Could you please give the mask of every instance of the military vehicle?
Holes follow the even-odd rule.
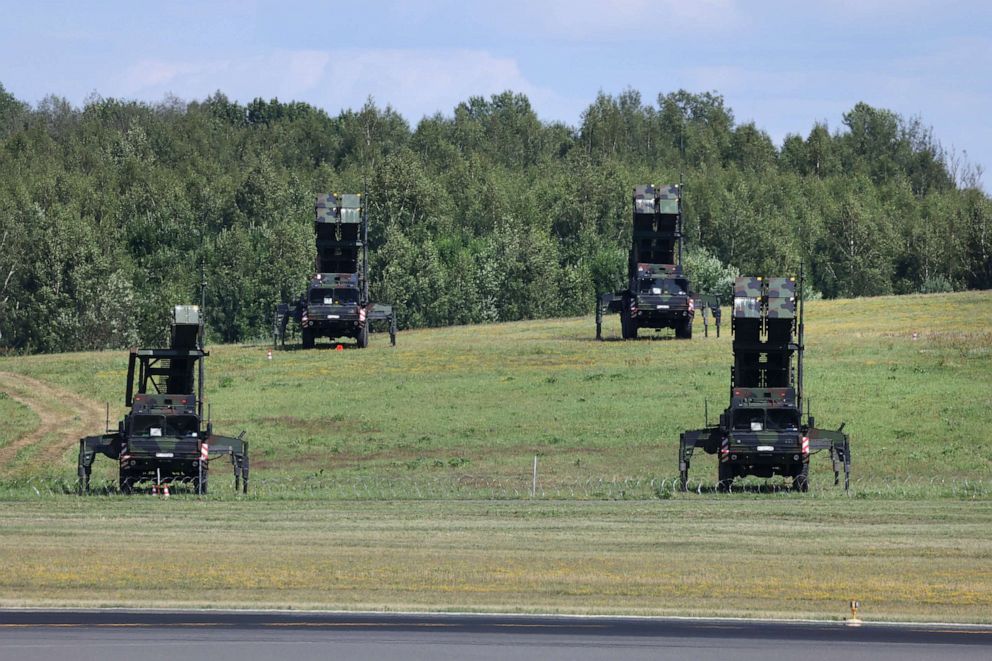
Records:
[[[804,331],[802,298],[800,293],[797,312],[797,288],[795,278],[746,277],[736,279],[732,323],[734,365],[731,370],[730,405],[719,417],[719,425],[683,432],[680,437],[679,454],[680,483],[683,490],[687,487],[688,473],[694,450],[699,447],[709,454],[719,454],[717,487],[722,491],[729,490],[734,478],[750,475],[767,478],[776,475],[788,476],[795,491],[808,491],[810,455],[828,449],[833,465],[835,486],[839,480],[839,469],[843,465],[845,490],[849,488],[850,466],[849,438],[843,431],[843,424],[835,431],[816,428],[807,403],[806,421],[802,421]]]
[[[119,487],[122,493],[131,493],[139,482],[150,480],[156,485],[182,483],[190,484],[198,494],[206,494],[211,462],[228,457],[234,469],[235,487],[247,492],[249,471],[248,445],[243,432],[236,438],[213,435],[212,422],[204,419],[204,361],[209,354],[204,348],[204,330],[203,319],[198,306],[176,306],[173,312],[170,347],[162,349],[132,348],[129,355],[124,405],[131,408],[115,431],[80,439],[78,462],[79,490],[89,492],[92,466],[97,453],[119,461]]]
[[[682,267],[683,245],[683,226],[681,185],[656,186],[639,185],[634,188],[632,245],[628,257],[628,288],[619,292],[602,294],[597,302],[596,315],[596,338],[602,340],[602,319],[606,313],[619,313],[621,318],[621,332],[623,339],[636,339],[640,328],[660,329],[673,327],[677,338],[691,339],[695,304],[690,291],[690,283]]]
[[[294,305],[282,303],[277,306],[274,323],[274,344],[285,343],[287,327],[291,317],[299,324],[303,349],[313,349],[317,339],[323,337],[333,339],[345,337],[355,339],[359,348],[367,348],[370,327],[373,322],[387,323],[392,346],[396,343],[396,320],[392,306],[370,302],[367,253],[368,225],[365,205],[360,194],[327,194],[316,195],[315,233],[317,250],[315,270],[306,291]]]

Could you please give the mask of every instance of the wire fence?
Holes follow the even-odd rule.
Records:
[[[718,493],[714,481],[690,478],[684,492],[677,478],[625,476],[597,477],[559,476],[534,484],[530,477],[516,476],[495,477],[462,474],[454,476],[417,477],[386,475],[362,476],[258,476],[250,481],[247,494],[235,490],[233,479],[211,477],[207,498],[225,500],[527,500],[649,500],[708,496],[729,497],[848,498],[925,498],[992,499],[992,478],[890,476],[852,478],[848,492],[830,480],[811,480],[809,493],[797,494],[787,480],[737,480],[727,493]],[[23,500],[79,494],[78,481],[55,477],[0,480],[0,498]],[[122,494],[116,481],[92,480],[89,492],[90,496],[116,496]],[[171,496],[197,497],[195,485],[191,481],[168,482]],[[164,486],[146,482],[135,485],[134,495],[163,495]]]

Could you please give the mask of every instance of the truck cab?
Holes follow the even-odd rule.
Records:
[[[728,455],[719,478],[725,481],[741,476],[750,475],[767,478],[777,475],[789,476],[796,482],[805,478],[809,451],[808,442],[804,449],[802,441],[805,430],[802,425],[801,413],[796,404],[795,389],[788,388],[734,388],[731,404],[722,417],[721,426],[725,433],[726,443],[721,443],[721,455]]]
[[[305,295],[305,300],[301,306],[301,325],[303,337],[303,345],[305,349],[313,348],[316,339],[320,337],[334,338],[345,337],[356,339],[360,347],[368,346],[368,330],[366,319],[368,306],[362,302],[362,293],[357,274],[343,273],[318,273],[312,278]]]
[[[192,394],[142,394],[134,395],[131,412],[126,415],[120,426],[123,440],[120,457],[121,490],[130,493],[134,484],[143,480],[191,480],[198,488],[201,477],[200,462],[203,445],[209,442],[210,431],[203,428],[197,409],[196,397]]]
[[[662,265],[638,264],[637,273],[631,284],[629,299],[629,314],[627,314],[627,337],[636,337],[638,328],[644,327],[657,329],[668,327],[674,328],[678,338],[691,338],[694,303],[689,287],[689,282],[679,268]]]

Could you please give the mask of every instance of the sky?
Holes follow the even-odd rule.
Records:
[[[34,105],[52,93],[80,106],[93,95],[157,102],[171,94],[184,100],[201,99],[218,90],[243,103],[258,97],[305,101],[335,114],[344,108],[359,108],[370,95],[380,106],[391,105],[414,126],[423,115],[451,114],[456,105],[474,95],[491,95],[508,89],[526,94],[541,119],[576,125],[598,92],[617,94],[630,87],[639,91],[645,103],[656,104],[657,96],[680,89],[721,93],[739,123],[753,121],[779,144],[791,132],[805,136],[817,121],[835,130],[842,128],[842,115],[860,101],[921,120],[959,161],[984,168],[983,187],[990,189],[992,167],[992,2],[897,0],[597,0],[325,0],[167,0],[163,2],[0,1],[0,84],[19,99]]]

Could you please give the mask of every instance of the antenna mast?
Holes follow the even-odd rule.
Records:
[[[685,159],[684,140],[685,124],[683,120],[680,136],[680,161],[679,184],[679,194],[678,203],[679,207],[678,224],[678,266],[681,271],[683,267],[684,220],[684,209],[683,205],[684,191],[684,179]]]
[[[798,333],[798,345],[797,349],[798,353],[797,368],[797,408],[802,412],[803,390],[803,380],[804,376],[803,367],[804,341],[804,265],[801,261],[797,296],[799,304]]]
[[[201,353],[198,363],[198,375],[197,412],[201,422],[203,418],[205,362],[203,354],[205,347],[205,296],[206,288],[205,265],[205,220],[201,220],[200,247],[200,294],[199,327],[197,347]]]

